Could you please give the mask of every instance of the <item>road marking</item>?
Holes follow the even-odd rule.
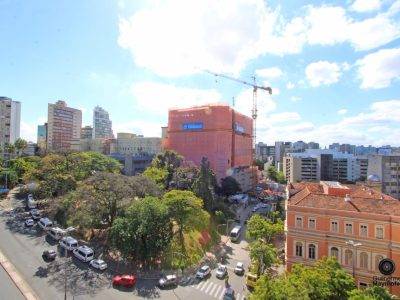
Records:
[[[214,295],[211,296],[218,298],[218,295],[222,286],[218,285],[217,284],[217,289],[215,291]]]
[[[224,286],[221,291],[221,293],[219,297],[216,298],[221,299],[222,299],[224,295],[225,290]]]
[[[204,292],[205,292],[207,295],[209,291],[214,285],[214,283],[210,282],[210,283],[207,288]]]
[[[200,289],[200,291],[203,291],[205,287],[206,288],[208,284],[208,282],[204,282],[204,284]]]

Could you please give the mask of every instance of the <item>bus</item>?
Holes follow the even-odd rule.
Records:
[[[236,241],[240,238],[241,231],[242,227],[240,225],[236,225],[232,230],[230,234],[230,237],[231,241],[235,242]]]

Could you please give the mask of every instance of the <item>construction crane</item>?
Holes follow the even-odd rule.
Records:
[[[260,89],[266,91],[270,94],[272,94],[272,88],[270,87],[265,87],[256,85],[256,78],[252,76],[253,82],[254,83],[252,83],[239,79],[225,75],[216,73],[209,70],[202,70],[217,77],[219,77],[238,82],[239,83],[253,87],[253,104],[252,108],[253,130],[253,160],[255,159],[256,143],[256,133],[257,105],[257,90]]]
[[[215,73],[209,70],[202,70],[217,77],[221,77],[230,80],[246,85],[253,87],[253,104],[252,108],[253,130],[253,137],[252,135],[253,140],[252,159],[254,164],[256,156],[256,134],[257,104],[257,91],[258,89],[266,91],[270,94],[272,94],[272,88],[268,87],[258,86],[256,83],[256,79],[254,75],[252,78],[254,83],[252,83],[239,79],[222,74]],[[252,178],[253,176],[252,190],[255,195],[257,182],[257,169],[253,169],[254,172]],[[233,153],[234,153],[235,142],[234,133],[232,135],[232,153],[231,162],[232,168],[234,165],[234,161],[235,157]],[[232,117],[234,118],[234,113]],[[234,100],[233,103],[234,106]]]

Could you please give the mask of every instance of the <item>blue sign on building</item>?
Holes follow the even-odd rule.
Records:
[[[234,130],[241,133],[244,133],[245,131],[244,127],[241,126],[237,124],[234,124]]]
[[[185,130],[200,130],[204,128],[204,127],[203,123],[199,122],[197,123],[185,123],[182,125],[182,129]]]

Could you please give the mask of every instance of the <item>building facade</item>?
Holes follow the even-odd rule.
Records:
[[[102,108],[98,106],[97,105],[94,109],[93,114],[93,128],[92,135],[93,139],[100,138],[113,138],[112,123],[112,121],[110,120],[108,112],[106,111]]]
[[[391,156],[383,155],[373,155],[368,157],[368,175],[375,175],[380,180],[382,189],[381,190],[382,192],[400,200],[400,155],[389,155]]]
[[[110,151],[111,153],[128,154],[135,156],[140,156],[147,155],[152,156],[157,154],[162,151],[161,138],[157,137],[145,137],[138,135],[130,133],[118,133],[117,138],[112,141]]]
[[[3,146],[6,144],[10,144],[15,142],[20,136],[20,123],[21,107],[21,103],[17,101],[13,101],[11,98],[5,97],[0,97],[0,145]]]
[[[288,188],[287,214],[285,229],[287,238],[286,249],[287,270],[290,271],[293,265],[299,263],[312,266],[318,260],[324,257],[336,257],[338,261],[346,272],[354,275],[357,285],[361,288],[373,283],[374,276],[381,277],[382,275],[378,269],[379,262],[385,258],[389,258],[396,262],[400,260],[400,202],[389,196],[371,189],[365,186],[346,185],[335,182],[322,181],[314,183],[308,182],[290,184]],[[389,287],[390,293],[400,296],[400,286]],[[391,276],[400,277],[400,270],[398,267]]]
[[[56,101],[56,104],[48,104],[48,115],[47,138],[47,150],[52,152],[55,151],[61,151],[70,150],[72,145],[79,144],[81,128],[82,124],[82,113],[80,110],[68,107],[65,101]]]
[[[203,157],[205,157],[209,160],[211,167],[217,175],[218,180],[233,173],[232,168],[241,168],[245,167],[249,168],[252,164],[252,137],[253,133],[252,124],[252,119],[232,109],[228,105],[222,104],[217,104],[183,109],[173,109],[169,110],[167,138],[163,141],[165,148],[174,150],[184,156],[186,160],[194,163],[199,166]]]
[[[83,139],[92,139],[93,133],[93,128],[90,126],[84,126],[86,127],[82,127],[81,130],[80,138]]]

